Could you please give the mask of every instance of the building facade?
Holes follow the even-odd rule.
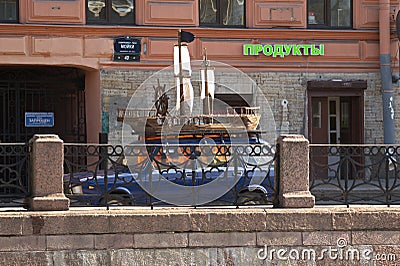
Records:
[[[284,0],[280,1],[262,0],[125,0],[71,1],[8,0],[0,2],[0,97],[1,105],[0,142],[26,142],[34,133],[56,133],[66,142],[79,142],[98,143],[100,133],[108,133],[108,142],[117,143],[121,141],[122,124],[117,118],[119,109],[124,108],[142,83],[160,70],[173,64],[173,47],[177,40],[177,29],[189,31],[197,37],[188,46],[193,60],[201,60],[206,47],[208,59],[230,65],[247,74],[256,84],[268,100],[273,115],[275,136],[285,133],[303,134],[313,143],[384,143],[386,131],[392,132],[394,141],[400,137],[400,133],[394,129],[400,127],[400,119],[395,111],[400,101],[397,78],[399,57],[396,17],[399,7],[399,0]],[[125,39],[141,48],[137,51],[120,51],[122,46],[116,47],[117,42]],[[218,97],[229,104],[237,104],[237,98],[216,88]],[[154,92],[150,87],[147,97],[154,98]],[[389,61],[381,61],[388,54]]]

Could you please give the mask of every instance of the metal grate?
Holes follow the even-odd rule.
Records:
[[[30,173],[30,155],[29,153],[30,149],[28,144],[8,144],[0,143],[0,204],[3,205],[20,205],[23,203],[23,199],[30,196],[30,181],[29,177]]]
[[[0,134],[0,142],[7,143],[13,143],[28,142],[31,137],[35,134],[58,134],[65,142],[86,142],[85,104],[84,83],[84,76],[77,70],[68,68],[52,69],[38,67],[33,69],[18,69],[0,68],[0,103],[1,107]],[[54,127],[25,127],[25,112],[53,112],[55,122]]]
[[[96,144],[64,144],[64,163],[65,167],[64,184],[65,193],[69,196],[73,205],[95,205],[106,206],[114,204],[121,205],[149,206],[160,205],[194,206],[203,205],[219,205],[276,204],[276,194],[273,163],[276,159],[274,148],[268,145],[228,145],[224,144],[212,145],[140,145],[117,146]],[[214,188],[218,190],[220,196],[207,203],[202,204],[202,197],[206,197],[215,192]],[[163,189],[167,187],[171,189],[177,189],[175,194]],[[249,185],[261,185],[252,191]],[[166,186],[166,182],[180,186]],[[216,187],[206,186],[212,182]],[[169,200],[172,195],[175,200]]]
[[[399,181],[400,173],[400,156],[400,146],[370,145],[328,145],[310,144],[310,191],[316,198],[316,204],[343,204],[348,206],[351,204],[380,204],[389,205],[400,204],[400,185]]]

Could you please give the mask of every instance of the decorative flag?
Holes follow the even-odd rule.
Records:
[[[183,31],[182,30],[180,35],[181,37],[181,42],[184,42],[189,43],[193,41],[195,37],[191,32]]]

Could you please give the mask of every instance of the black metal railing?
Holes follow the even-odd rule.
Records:
[[[273,164],[277,155],[273,147],[259,144],[245,145],[234,144],[230,145],[147,145],[131,145],[127,146],[99,144],[64,144],[64,189],[66,194],[71,200],[71,205],[80,206],[136,205],[141,206],[167,205],[188,206],[213,205],[230,205],[237,206],[251,204],[276,204],[276,194]]]
[[[344,204],[348,206],[351,204],[382,204],[389,205],[400,204],[400,164],[400,146],[370,145],[326,145],[310,144],[310,191],[316,198],[316,204]]]
[[[24,206],[24,199],[30,196],[31,191],[30,186],[30,149],[29,144],[19,143],[0,143],[0,206]]]

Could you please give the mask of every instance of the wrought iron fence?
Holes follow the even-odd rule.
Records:
[[[316,204],[344,204],[348,206],[351,204],[382,204],[389,205],[400,204],[400,169],[399,164],[400,146],[370,145],[324,145],[310,144],[310,191],[316,198]]]
[[[128,146],[100,144],[64,144],[64,187],[65,193],[71,200],[71,206],[98,206],[121,205],[150,206],[171,206],[231,205],[236,206],[251,204],[271,204],[276,203],[277,193],[275,188],[274,169],[273,165],[276,157],[274,147],[259,144],[245,145],[181,145],[134,145]]]
[[[0,143],[0,202],[1,206],[22,206],[24,203],[24,199],[30,196],[30,181],[29,177],[30,173],[30,149],[29,144],[19,143]]]

